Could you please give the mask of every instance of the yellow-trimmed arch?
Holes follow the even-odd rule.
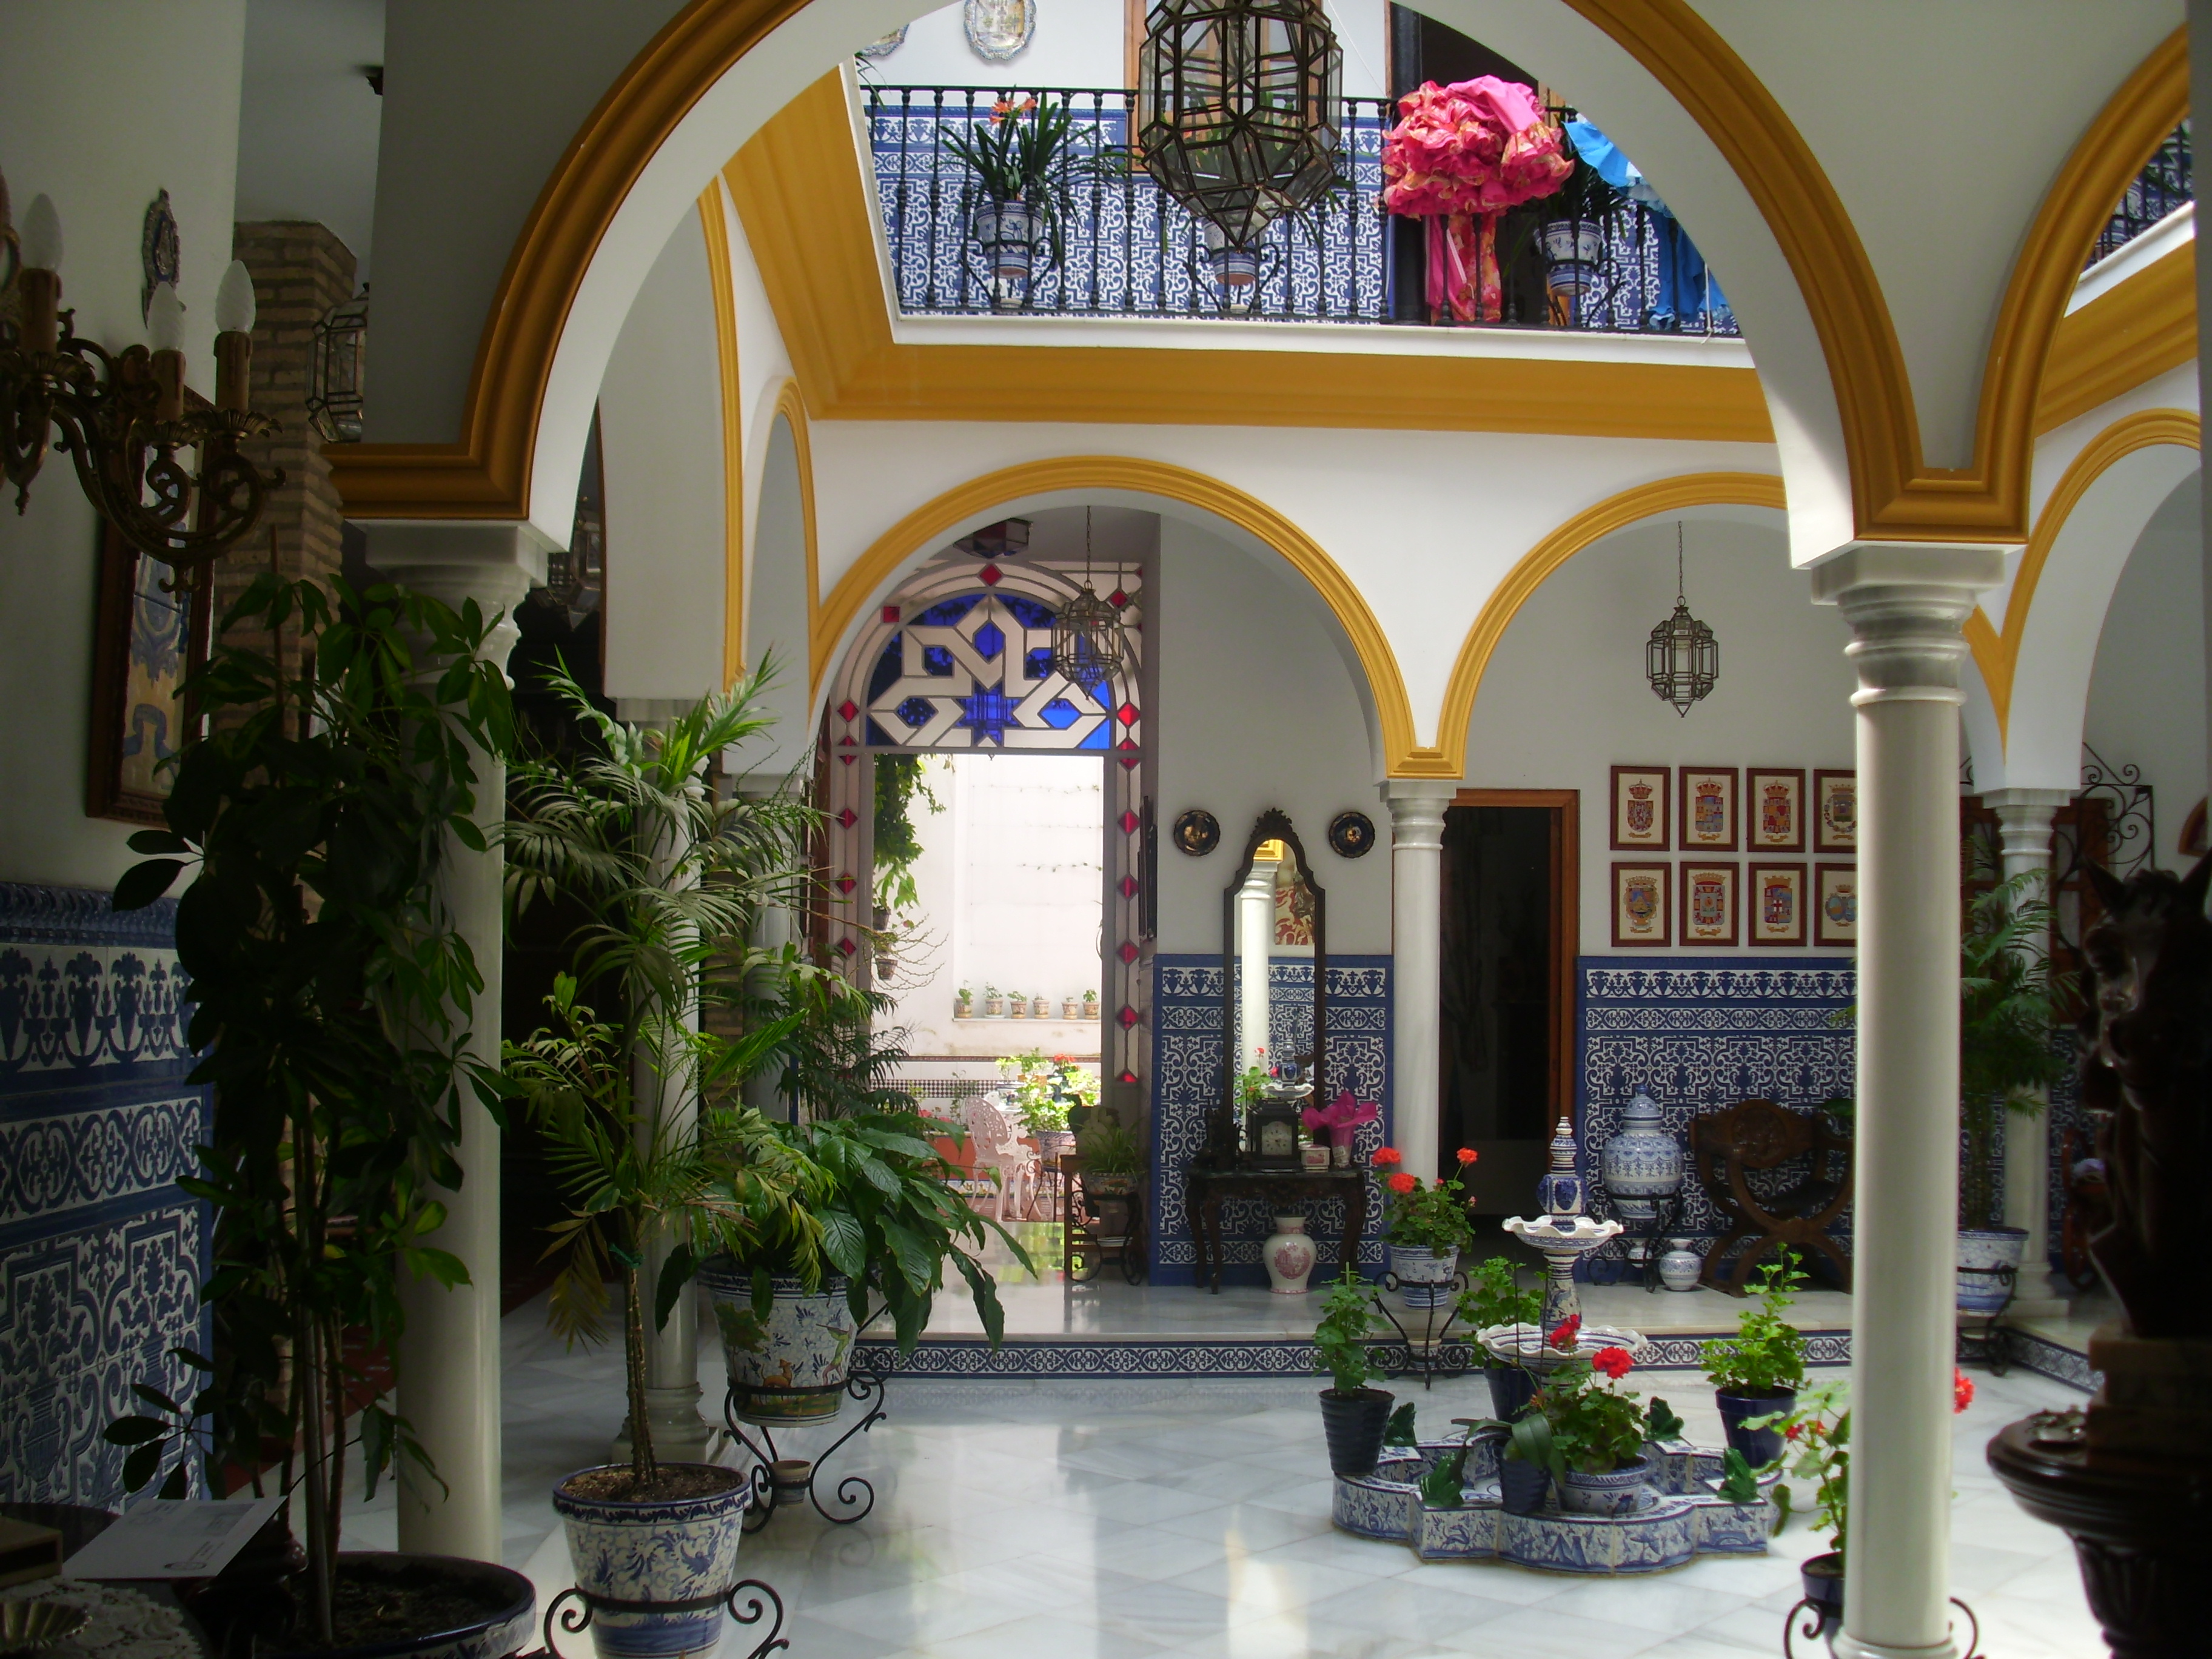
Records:
[[[1146,494],[1200,508],[1242,528],[1279,554],[1304,575],[1343,628],[1360,660],[1377,714],[1388,776],[1458,776],[1460,757],[1417,744],[1410,703],[1397,661],[1377,620],[1353,582],[1325,550],[1291,520],[1254,496],[1210,476],[1166,463],[1122,455],[1066,456],[1022,464],[967,480],[913,510],[878,537],[843,575],[811,618],[810,688],[818,690],[838,640],[866,603],[903,561],[963,522],[1021,497],[1082,489],[1116,489]]]
[[[697,198],[705,246],[715,330],[721,424],[724,502],[725,641],[723,653],[723,681],[726,690],[744,672],[744,450],[738,334],[735,312],[732,269],[722,185],[717,178]]]
[[[807,611],[810,663],[817,665],[827,647],[821,641],[819,632],[818,545],[809,418],[804,398],[797,380],[787,378],[779,389],[775,405],[775,416],[784,418],[791,431],[799,489],[805,560],[805,592]],[[819,682],[818,665],[810,673],[810,690]]]
[[[1447,688],[1438,728],[1438,751],[1451,759],[1454,776],[1463,760],[1480,683],[1491,658],[1516,614],[1547,578],[1583,548],[1613,532],[1641,520],[1692,507],[1728,504],[1784,508],[1784,481],[1777,475],[1741,472],[1715,472],[1679,476],[1638,485],[1606,499],[1558,526],[1524,555],[1494,590],[1463,641]]]
[[[1978,609],[1970,615],[1963,629],[1990,698],[2001,738],[2008,734],[2009,706],[2019,655],[2037,586],[2056,541],[2075,508],[2100,476],[2125,455],[2160,444],[2202,448],[2199,416],[2177,408],[2138,410],[2112,423],[2084,445],[2061,476],[2036,520],[2007,602],[2002,634]]]

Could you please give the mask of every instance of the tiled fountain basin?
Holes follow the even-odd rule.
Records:
[[[1606,1516],[1561,1513],[1553,1493],[1538,1513],[1524,1516],[1505,1513],[1498,1495],[1496,1444],[1486,1440],[1470,1447],[1462,1472],[1462,1503],[1455,1507],[1433,1508],[1425,1504],[1417,1484],[1437,1462],[1459,1449],[1457,1440],[1387,1448],[1372,1476],[1336,1479],[1332,1517],[1337,1528],[1359,1535],[1407,1543],[1423,1560],[1498,1559],[1531,1568],[1589,1575],[1650,1573],[1684,1565],[1698,1554],[1763,1554],[1779,1517],[1770,1492],[1779,1474],[1760,1478],[1761,1498],[1749,1504],[1735,1504],[1718,1496],[1723,1453],[1675,1440],[1646,1445],[1655,1472],[1642,1507],[1630,1516]]]

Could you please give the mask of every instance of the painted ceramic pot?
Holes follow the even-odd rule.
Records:
[[[1079,1019],[1081,1016],[1082,1004],[1076,999],[1070,998],[1063,1000],[1061,1006],[1061,1016],[1064,1019],[1071,1021]]]
[[[1960,1229],[1956,1239],[1957,1288],[1956,1307],[1964,1311],[1994,1314],[2002,1309],[2014,1293],[2014,1279],[2021,1267],[2027,1235],[2021,1229],[2001,1227],[1981,1229]]]
[[[1397,1278],[1399,1296],[1407,1308],[1423,1310],[1443,1306],[1454,1297],[1458,1251],[1454,1248],[1440,1254],[1425,1246],[1403,1246],[1394,1244],[1390,1248],[1391,1273]]]
[[[682,1659],[711,1653],[720,1642],[727,1616],[719,1599],[738,1578],[737,1560],[751,1486],[734,1471],[708,1465],[663,1462],[662,1471],[698,1470],[736,1483],[703,1497],[638,1502],[581,1497],[568,1490],[574,1474],[555,1487],[552,1505],[562,1520],[577,1587],[599,1601],[592,1610],[591,1631],[599,1659]],[[629,1612],[605,1605],[608,1602],[678,1602],[704,1601],[706,1605],[672,1610]]]
[[[1622,1127],[1605,1143],[1600,1162],[1601,1181],[1617,1213],[1625,1221],[1650,1221],[1656,1216],[1659,1201],[1680,1190],[1684,1176],[1684,1155],[1680,1145],[1664,1130],[1661,1108],[1646,1094],[1638,1091],[1626,1108]]]
[[[379,1638],[372,1644],[325,1650],[289,1650],[283,1644],[257,1643],[256,1650],[269,1659],[289,1659],[292,1653],[314,1652],[317,1659],[360,1659],[374,1655],[395,1659],[504,1659],[536,1642],[535,1589],[529,1579],[514,1570],[471,1559],[409,1553],[343,1552],[337,1557],[336,1571],[341,1583],[376,1593],[379,1582],[419,1581],[424,1574],[434,1575],[485,1606],[500,1605],[499,1612],[410,1638]]]
[[[1660,1258],[1658,1267],[1661,1281],[1666,1289],[1675,1291],[1690,1291],[1698,1288],[1702,1273],[1703,1257],[1686,1239],[1668,1240],[1668,1248]]]
[[[985,1018],[1000,1018],[1004,1016],[1006,1012],[1006,1001],[1003,996],[986,997],[983,1005]]]
[[[1640,1456],[1616,1469],[1589,1474],[1569,1466],[1559,1486],[1560,1507],[1568,1512],[1601,1516],[1620,1516],[1633,1513],[1640,1504],[1642,1491],[1651,1472],[1649,1458]]]
[[[751,1276],[725,1256],[703,1265],[697,1277],[708,1293],[723,1344],[729,1383],[736,1396],[736,1414],[749,1422],[773,1426],[833,1419],[840,1410],[857,1332],[842,1275],[825,1275],[819,1291],[810,1294],[796,1278],[775,1277],[771,1310],[764,1319],[753,1310]]]
[[[1317,1257],[1315,1242],[1305,1234],[1305,1217],[1300,1214],[1283,1214],[1273,1217],[1275,1233],[1263,1244],[1262,1255],[1273,1292],[1286,1295],[1303,1295],[1308,1291],[1308,1280]]]

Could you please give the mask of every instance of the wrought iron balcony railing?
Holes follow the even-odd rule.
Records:
[[[984,203],[973,170],[943,143],[945,133],[989,120],[1006,88],[870,86],[864,88],[876,181],[900,309],[905,314],[1217,319],[1364,324],[1425,323],[1415,222],[1392,219],[1379,209],[1382,138],[1394,116],[1388,100],[1345,100],[1341,183],[1300,218],[1277,222],[1267,234],[1255,287],[1242,309],[1228,309],[1200,223],[1137,167],[1080,183],[1056,253],[1047,241],[1036,245],[1026,283],[1007,283],[986,258],[976,217]],[[1602,248],[1583,291],[1572,298],[1551,294],[1533,214],[1507,223],[1500,236],[1509,322],[1499,325],[1618,332],[1657,331],[1734,336],[1738,328],[1723,300],[1709,291],[1674,298],[1662,261],[1679,260],[1680,240],[1662,212],[1632,203],[1601,221]],[[1133,93],[1113,88],[1034,88],[1038,98],[1068,101],[1085,143],[1126,155]]]
[[[2185,118],[2168,137],[2130,187],[2096,241],[2087,263],[2091,266],[2116,252],[2194,198],[2189,121]]]

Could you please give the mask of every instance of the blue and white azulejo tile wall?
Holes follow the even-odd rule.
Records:
[[[130,1384],[147,1381],[173,1395],[190,1392],[189,1374],[167,1353],[172,1346],[204,1346],[198,1292],[209,1248],[204,1206],[179,1192],[175,1181],[194,1170],[207,1107],[205,1089],[187,1084],[183,982],[173,947],[173,901],[137,913],[113,914],[105,893],[0,883],[0,1384],[9,1405],[0,1414],[0,1500],[112,1503],[118,1497],[121,1451],[99,1437],[109,1420],[134,1409]]]
[[[1856,997],[1855,970],[1850,958],[1798,958],[1784,966],[1747,966],[1711,957],[1586,957],[1577,959],[1577,1103],[1583,1164],[1595,1186],[1602,1145],[1619,1129],[1627,1102],[1641,1088],[1659,1104],[1666,1129],[1687,1149],[1691,1118],[1755,1097],[1803,1111],[1855,1092],[1854,1033],[1836,1018]],[[1686,1206],[1676,1231],[1682,1236],[1711,1237],[1724,1230],[1692,1171],[1681,1188]]]
[[[1162,954],[1153,961],[1154,1095],[1152,1105],[1153,1184],[1157,1212],[1150,1242],[1153,1283],[1190,1284],[1196,1255],[1183,1185],[1190,1161],[1205,1142],[1205,1115],[1218,1103],[1224,1060],[1223,963],[1215,955]],[[1361,1165],[1390,1133],[1391,958],[1387,956],[1333,957],[1327,965],[1328,1053],[1321,1095],[1330,1099],[1341,1088],[1382,1107],[1382,1117],[1358,1131],[1357,1156]],[[1302,1052],[1311,1043],[1312,963],[1279,961],[1271,964],[1272,1034],[1278,1051]],[[1257,1200],[1231,1200],[1224,1205],[1224,1283],[1265,1284],[1258,1249],[1273,1226],[1267,1206]],[[1316,1242],[1316,1283],[1335,1274],[1343,1219],[1340,1200],[1308,1204],[1308,1232]],[[1379,1273],[1382,1264],[1376,1205],[1371,1197],[1360,1254],[1363,1268]]]

